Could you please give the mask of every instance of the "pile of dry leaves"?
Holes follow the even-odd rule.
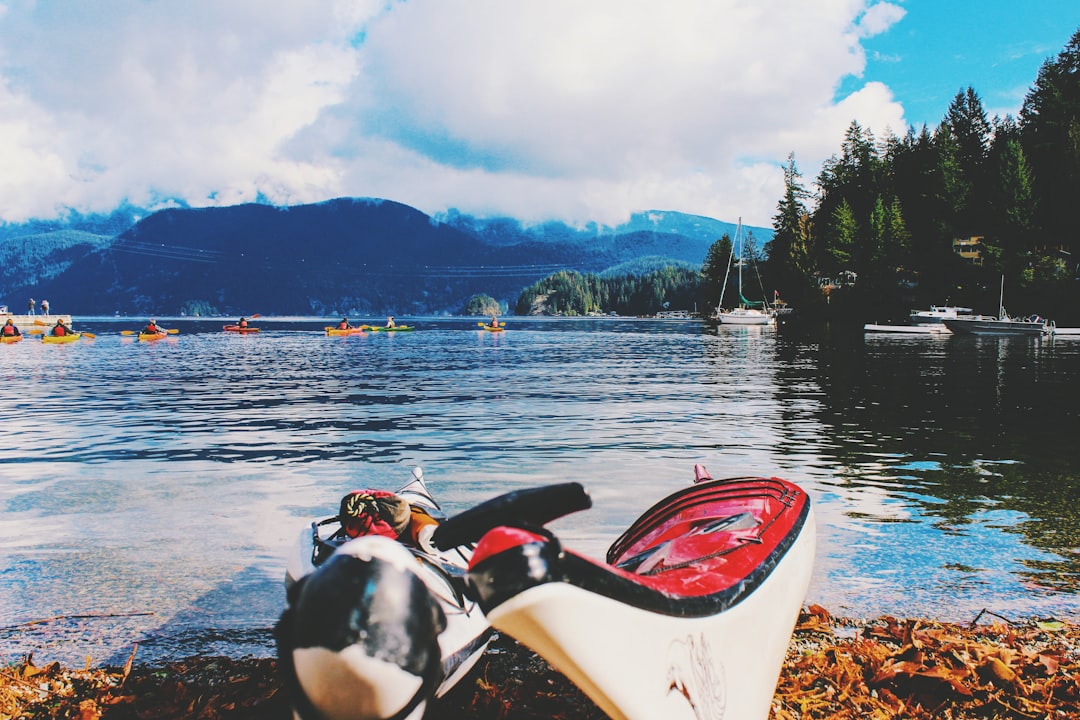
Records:
[[[969,626],[887,617],[862,625],[832,618],[824,608],[813,606],[800,617],[774,699],[772,717],[778,720],[821,718],[880,720],[903,717],[915,720],[949,720],[972,718],[1080,718],[1080,627],[1059,621],[1032,621],[1022,624],[1003,622]]]
[[[1080,626],[1060,621],[958,625],[887,617],[862,623],[832,617],[823,609],[814,605],[799,618],[773,703],[773,720],[845,719],[874,720],[893,718],[961,720],[971,718],[1080,718]],[[38,667],[28,658],[0,669],[0,720],[35,718],[94,720],[163,720],[175,718],[285,720],[291,716],[271,659],[196,658],[152,667],[129,664],[122,668],[72,670],[53,665]],[[605,716],[559,673],[513,641],[499,636],[468,678],[428,710],[428,720],[470,717],[482,720],[530,720],[537,718],[600,720]]]

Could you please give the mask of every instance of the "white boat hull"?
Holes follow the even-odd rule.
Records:
[[[787,647],[810,581],[815,551],[814,521],[812,511],[798,539],[766,579],[748,598],[719,614],[707,617],[680,618],[654,613],[611,600],[566,583],[549,583],[528,589],[489,611],[488,618],[492,625],[533,649],[580,687],[603,711],[616,720],[717,720],[723,719],[754,720],[767,718]]]
[[[942,321],[952,333],[960,335],[1028,336],[1038,337],[1052,332],[1052,328],[1044,321],[1037,322],[1025,320],[1001,319],[969,319],[955,318]]]
[[[940,323],[926,323],[919,325],[899,325],[865,324],[863,332],[906,334],[945,335],[951,334],[947,327]]]
[[[771,325],[775,323],[775,317],[771,314],[751,309],[739,309],[728,312],[717,313],[716,317],[720,324],[737,325]]]

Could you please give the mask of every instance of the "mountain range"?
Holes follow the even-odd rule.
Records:
[[[257,312],[264,315],[415,315],[460,313],[471,296],[486,293],[511,309],[523,288],[557,271],[639,275],[666,265],[700,268],[710,245],[724,234],[735,235],[735,224],[700,216],[664,211],[641,212],[615,228],[593,223],[578,228],[556,222],[528,226],[512,218],[477,218],[454,211],[434,217],[395,201],[366,198],[341,198],[318,203],[286,207],[252,204],[213,208],[170,208],[151,213],[125,206],[108,215],[73,215],[62,220],[0,226],[0,302],[21,313],[30,298],[48,299],[54,312],[82,315],[236,315]],[[758,246],[772,237],[770,228],[745,228]]]

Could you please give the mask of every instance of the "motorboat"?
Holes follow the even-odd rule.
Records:
[[[943,306],[931,305],[928,310],[911,310],[909,316],[909,322],[914,325],[930,324],[939,325],[946,319],[953,319],[959,317],[971,317],[974,311],[971,308],[947,305]]]
[[[1056,328],[1055,323],[1037,315],[1020,318],[1010,317],[1003,304],[1004,276],[1002,276],[1001,290],[999,298],[999,312],[998,316],[974,316],[947,318],[941,320],[953,334],[968,335],[1027,336],[1040,337],[1044,335],[1053,334]]]

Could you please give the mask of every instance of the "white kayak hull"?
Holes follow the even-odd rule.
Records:
[[[751,720],[767,718],[783,661],[810,579],[815,551],[812,512],[805,531],[770,575],[749,598],[719,614],[707,617],[683,618],[657,614],[611,600],[566,583],[548,583],[525,591],[488,612],[490,624],[537,652],[584,691],[606,713],[615,720],[683,720],[728,719]]]
[[[641,720],[766,720],[790,639],[810,582],[815,554],[815,519],[809,497],[799,486],[778,478],[736,478],[715,481],[698,465],[695,483],[664,498],[635,521],[610,548],[603,563],[566,549],[554,535],[534,524],[498,521],[519,503],[513,492],[452,519],[436,532],[435,543],[449,542],[483,531],[470,564],[469,586],[494,627],[531,648],[582,689],[610,718]],[[548,497],[572,495],[573,483],[548,488]],[[526,500],[533,505],[546,498],[538,488]]]

